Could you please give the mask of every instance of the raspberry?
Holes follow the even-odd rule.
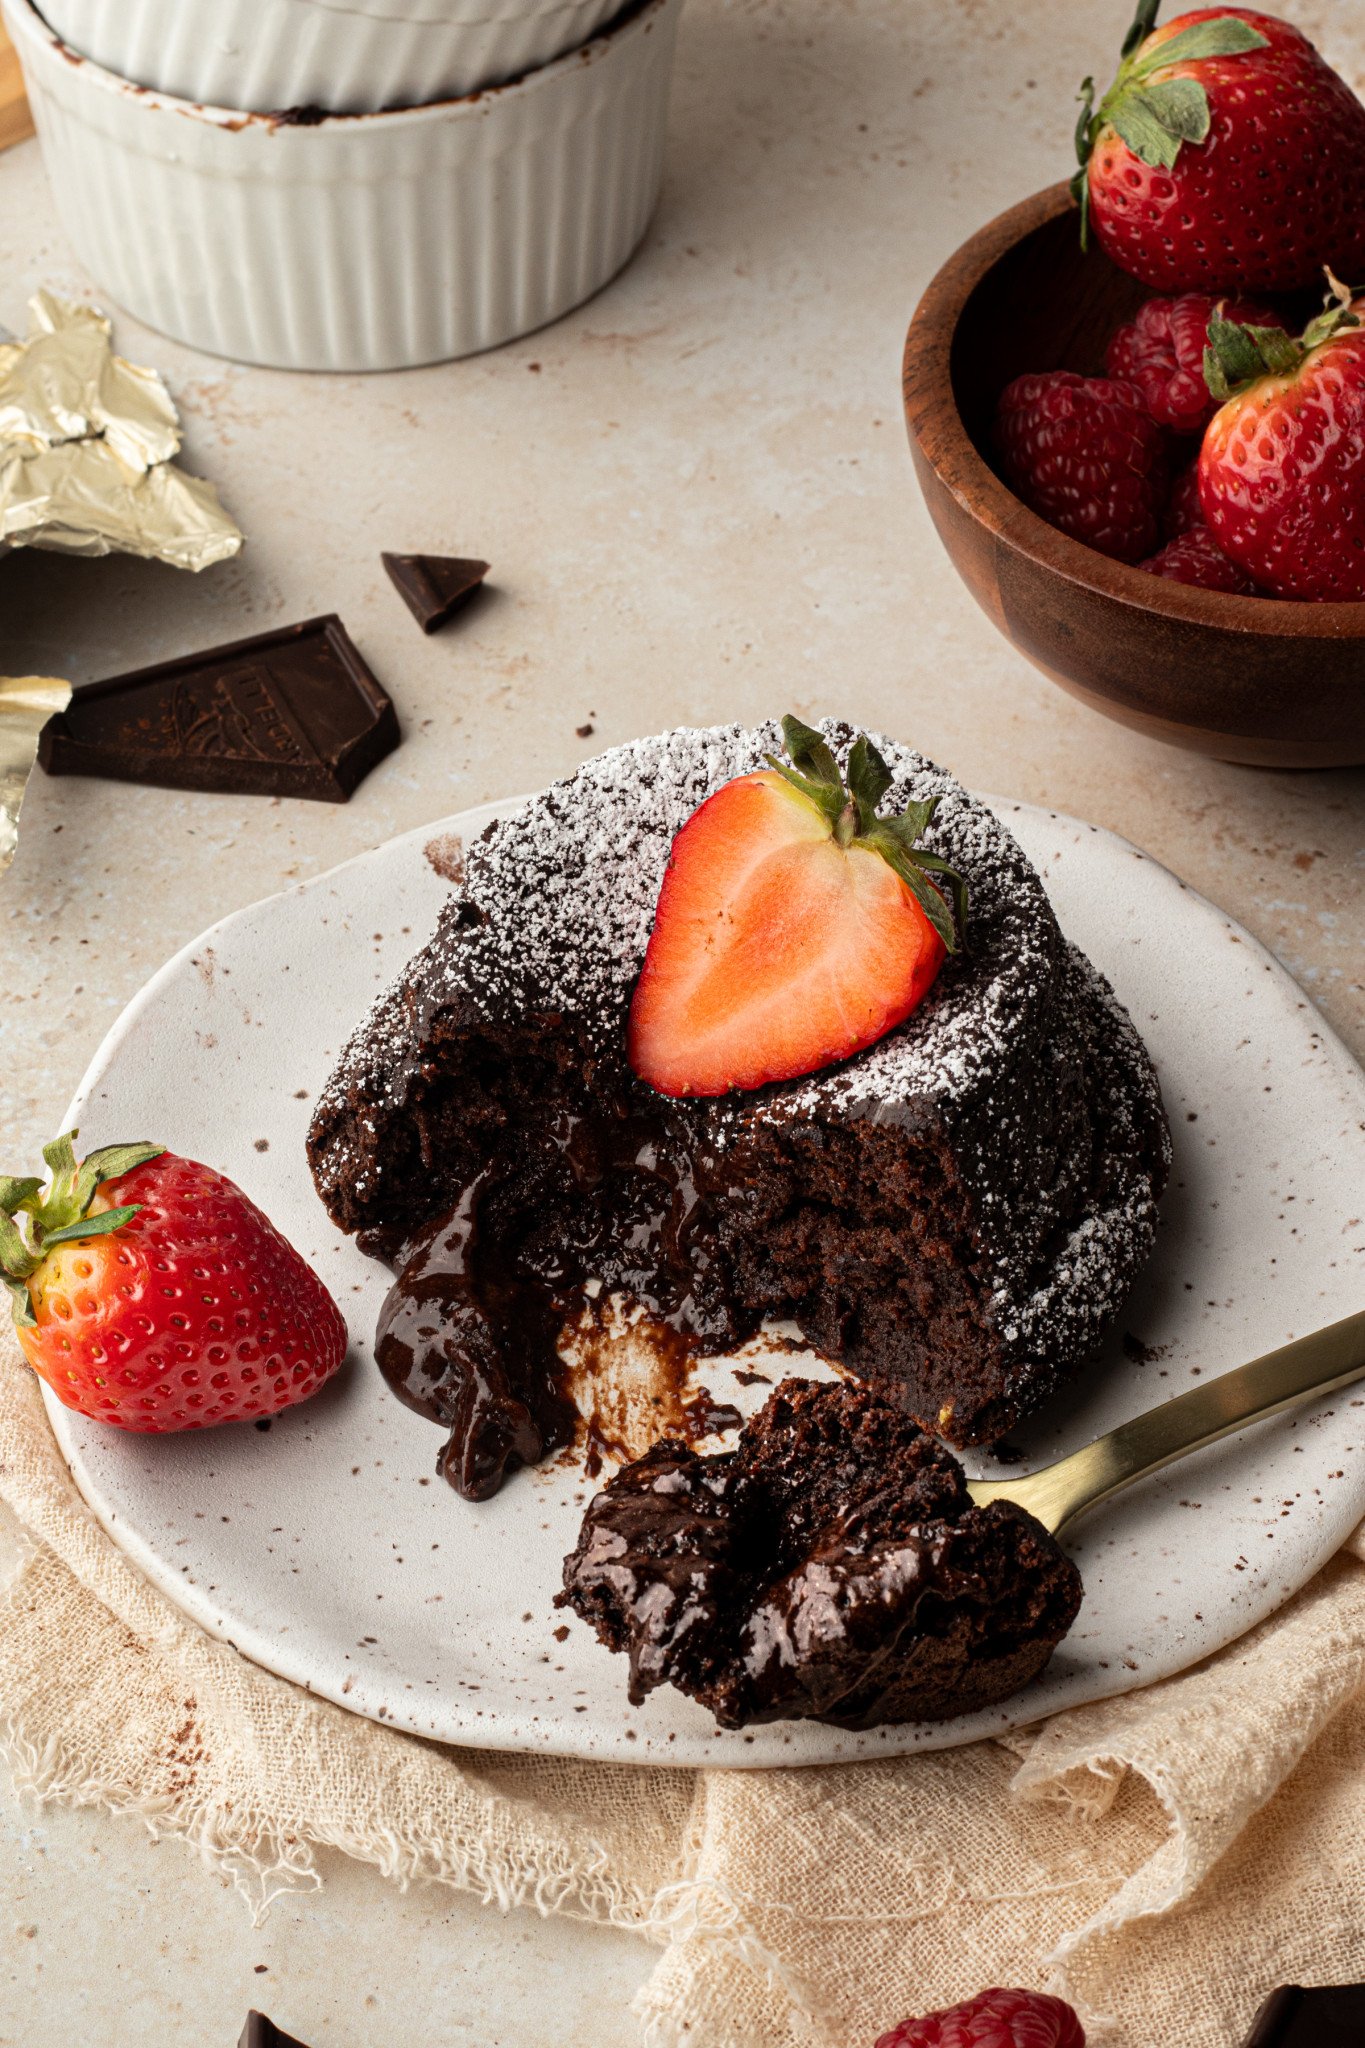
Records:
[[[1255,582],[1225,555],[1206,526],[1198,525],[1185,531],[1138,566],[1152,574],[1190,585],[1242,595],[1259,595]]]
[[[1199,491],[1197,456],[1176,478],[1166,510],[1165,525],[1166,539],[1171,540],[1205,523]]]
[[[997,417],[997,433],[1007,480],[1028,506],[1055,527],[1107,555],[1136,564],[1159,546],[1169,479],[1165,436],[1146,411],[1138,388],[1132,384],[1056,371],[1020,376],[1002,392]]]
[[[1200,434],[1219,406],[1205,383],[1203,364],[1209,318],[1221,308],[1223,318],[1249,325],[1283,327],[1280,318],[1268,307],[1250,302],[1224,302],[1208,294],[1191,293],[1173,298],[1152,298],[1142,304],[1133,320],[1118,329],[1109,345],[1105,363],[1109,377],[1134,383],[1149,414],[1160,425],[1180,434]]]
[[[1057,1998],[1022,1990],[997,1988],[984,1991],[968,2002],[906,2021],[879,2038],[875,2048],[1085,2048],[1085,2033],[1072,2007]]]

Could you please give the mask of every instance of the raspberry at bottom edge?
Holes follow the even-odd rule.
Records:
[[[1054,1996],[1017,1989],[994,1988],[983,1991],[970,2001],[905,2021],[877,2039],[876,2048],[1085,2048],[1085,2031],[1072,2007]]]

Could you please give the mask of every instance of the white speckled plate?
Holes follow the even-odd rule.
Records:
[[[471,1507],[432,1476],[440,1432],[389,1394],[371,1360],[371,1336],[387,1276],[332,1229],[314,1193],[302,1149],[312,1102],[347,1034],[432,926],[444,894],[440,835],[474,835],[497,811],[491,806],[416,832],[225,920],[167,964],[126,1010],[100,1049],[69,1115],[89,1144],[151,1135],[234,1176],[317,1266],[349,1317],[354,1355],[333,1386],[272,1424],[161,1438],[122,1436],[48,1403],[53,1425],[82,1491],[114,1538],[189,1614],[263,1665],[361,1713],[446,1741],[681,1765],[807,1763],[957,1744],[1177,1672],[1225,1644],[1275,1609],[1321,1565],[1365,1513],[1365,1389],[1244,1432],[1096,1512],[1068,1539],[1087,1586],[1082,1615],[1040,1682],[1002,1707],[955,1723],[851,1733],[799,1722],[722,1735],[703,1711],[670,1690],[628,1707],[624,1664],[550,1606],[590,1483],[572,1460],[516,1476],[493,1502]],[[1112,978],[1159,1064],[1177,1150],[1157,1256],[1102,1360],[1077,1391],[1016,1438],[1038,1464],[1191,1384],[1362,1306],[1365,1077],[1286,973],[1247,934],[1138,850],[1100,829],[1004,802],[997,806],[1044,875],[1064,928]],[[707,1378],[734,1399],[733,1368],[722,1362]]]

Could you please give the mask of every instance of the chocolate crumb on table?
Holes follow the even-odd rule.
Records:
[[[383,552],[380,559],[392,583],[422,628],[428,634],[445,624],[482,586],[491,564],[478,559],[450,558],[419,554],[407,555]]]

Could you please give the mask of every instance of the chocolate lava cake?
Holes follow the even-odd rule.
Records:
[[[571,1440],[575,1417],[561,1390],[556,1339],[590,1279],[621,1292],[710,1352],[740,1344],[767,1319],[792,1320],[817,1352],[874,1385],[923,1426],[961,1446],[996,1440],[1094,1351],[1151,1250],[1170,1146],[1155,1073],[1135,1029],[1098,971],[1063,938],[1038,876],[1005,826],[922,755],[881,739],[895,805],[937,797],[925,844],[954,864],[971,888],[966,944],[947,959],[925,1001],[903,1024],[852,1058],[801,1079],[713,1098],[664,1098],[632,1075],[625,1056],[625,1021],[674,835],[706,797],[782,748],[778,726],[672,731],[608,751],[483,833],[434,935],[348,1043],[318,1103],[307,1143],[317,1188],[333,1219],[399,1273],[380,1321],[378,1360],[397,1393],[451,1431],[440,1469],[473,1499],[495,1491],[506,1469]],[[842,764],[855,735],[846,725],[821,726]]]
[[[792,1380],[777,1389],[729,1453],[705,1457],[669,1439],[617,1474],[590,1504],[557,1601],[591,1624],[606,1647],[628,1654],[632,1702],[666,1681],[700,1701],[725,1728],[774,1719],[810,1718],[854,1728],[967,1714],[1001,1700],[1035,1678],[1075,1619],[1081,1600],[1080,1574],[1039,1522],[1012,1504],[972,1505],[959,1463],[901,1411],[865,1386]]]

